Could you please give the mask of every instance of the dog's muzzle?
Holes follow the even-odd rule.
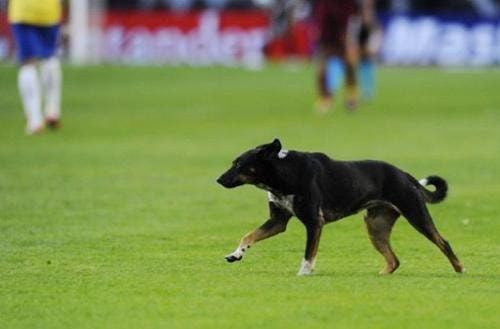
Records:
[[[230,179],[228,179],[227,175],[223,174],[217,179],[217,183],[227,188],[229,188],[232,184]]]
[[[217,179],[217,183],[223,186],[224,186],[224,181],[222,176]]]
[[[243,183],[238,180],[236,176],[231,173],[226,172],[217,179],[217,183],[218,183],[224,187],[227,188],[233,188],[242,185]]]

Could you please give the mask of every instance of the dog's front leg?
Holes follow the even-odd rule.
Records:
[[[306,244],[305,255],[298,273],[296,275],[302,276],[312,274],[315,266],[316,255],[318,250],[319,243],[322,230],[322,226],[320,223],[317,223],[306,226],[307,234],[307,240]]]
[[[258,228],[242,237],[238,246],[234,252],[226,256],[225,259],[229,262],[233,262],[241,260],[248,249],[256,242],[270,237],[285,231],[288,222],[291,217],[291,214],[285,210],[277,207],[273,204],[270,204],[271,218]]]
[[[315,266],[315,261],[321,235],[322,227],[324,224],[324,219],[320,210],[319,207],[311,206],[307,203],[304,203],[304,207],[302,209],[298,209],[300,214],[299,218],[306,228],[307,238],[304,258],[297,275],[302,276],[312,274]]]

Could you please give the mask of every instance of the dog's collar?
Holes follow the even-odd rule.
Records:
[[[281,149],[278,154],[278,158],[280,159],[284,159],[288,154],[289,151],[285,149]]]

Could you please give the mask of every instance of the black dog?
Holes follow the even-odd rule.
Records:
[[[305,225],[307,233],[305,256],[298,274],[307,275],[313,271],[321,233],[323,225],[353,214],[363,209],[367,210],[365,220],[370,238],[374,246],[384,257],[387,264],[380,274],[390,274],[398,268],[399,262],[391,248],[389,240],[392,227],[401,213],[414,228],[439,247],[449,260],[456,272],[463,273],[464,269],[448,243],[438,232],[425,203],[439,203],[446,197],[447,187],[445,180],[436,176],[429,176],[419,182],[409,174],[387,163],[379,161],[336,161],[321,153],[312,153],[283,150],[279,140],[275,139],[272,143],[259,146],[240,155],[231,166],[217,181],[226,188],[232,188],[245,184],[251,184],[268,191],[270,219],[257,229],[242,238],[236,251],[226,257],[228,262],[241,260],[246,250],[254,243],[285,231],[289,219],[294,215]],[[424,188],[425,185],[433,185],[436,189],[433,193]]]

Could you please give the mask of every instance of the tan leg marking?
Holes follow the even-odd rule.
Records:
[[[248,233],[241,238],[239,245],[236,250],[232,253],[226,256],[227,261],[241,260],[245,252],[255,243],[285,231],[287,223],[287,221],[276,221],[270,220],[262,226],[253,231]]]
[[[399,215],[394,209],[379,207],[375,208],[369,209],[365,217],[365,221],[371,241],[376,250],[382,254],[386,261],[386,265],[379,273],[383,275],[393,273],[399,266],[399,261],[397,258],[390,245],[390,236],[392,228]]]

